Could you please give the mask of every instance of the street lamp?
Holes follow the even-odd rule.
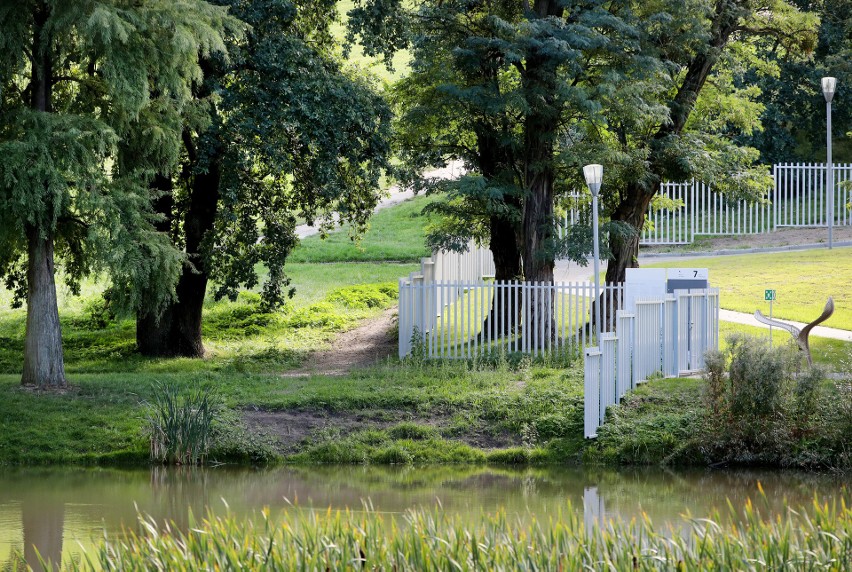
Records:
[[[827,125],[827,183],[826,188],[828,197],[827,206],[828,228],[828,235],[829,249],[833,248],[834,197],[834,183],[832,157],[832,140],[831,113],[832,109],[831,104],[836,88],[836,78],[832,77],[823,77],[821,81],[822,91],[826,101]]]
[[[603,166],[599,164],[592,164],[584,166],[583,170],[586,183],[592,195],[593,227],[593,255],[595,294],[594,309],[595,307],[594,317],[596,325],[596,329],[597,343],[600,348],[601,340],[601,321],[599,273],[599,231],[598,196],[602,182]]]

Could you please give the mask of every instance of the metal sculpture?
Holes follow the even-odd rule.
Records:
[[[809,365],[813,365],[812,358],[810,351],[808,337],[810,332],[814,327],[828,319],[834,313],[834,305],[833,298],[829,297],[821,315],[815,320],[805,326],[801,330],[793,325],[766,317],[758,309],[753,316],[760,322],[767,325],[781,328],[788,331],[797,343],[801,351],[804,351]]]

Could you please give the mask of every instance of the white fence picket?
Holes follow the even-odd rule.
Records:
[[[597,348],[590,348],[585,351],[584,370],[584,433],[586,438],[592,438],[597,436],[596,429],[600,426],[599,411],[599,399],[601,364],[601,351]]]
[[[587,348],[585,352],[584,377],[584,429],[586,437],[596,437],[598,425],[603,422],[607,407],[617,403],[635,383],[635,379],[644,380],[652,374],[662,373],[667,378],[686,373],[678,369],[689,368],[693,370],[703,367],[705,352],[718,348],[718,289],[680,290],[662,300],[637,300],[635,315],[618,312],[616,332],[603,332],[600,346]]]

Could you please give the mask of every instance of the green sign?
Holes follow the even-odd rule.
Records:
[[[765,301],[772,301],[776,299],[776,291],[773,289],[766,289],[765,292]]]

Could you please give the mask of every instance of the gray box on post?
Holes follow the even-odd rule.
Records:
[[[708,268],[673,268],[668,270],[667,276],[666,289],[667,293],[672,293],[676,290],[705,289],[709,287],[708,283],[709,273]]]

